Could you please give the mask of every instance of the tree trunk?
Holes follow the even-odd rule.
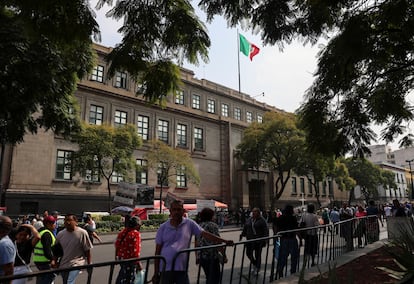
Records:
[[[111,212],[112,208],[112,202],[111,193],[110,182],[110,178],[105,178],[107,179],[107,183],[108,197],[108,212]]]

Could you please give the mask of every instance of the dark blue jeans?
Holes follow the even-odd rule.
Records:
[[[161,284],[190,284],[189,279],[187,272],[188,271],[165,271],[161,276]]]
[[[216,284],[220,283],[221,274],[220,271],[220,264],[218,259],[212,258],[201,258],[200,260],[200,264],[203,269],[206,276],[206,284]]]
[[[246,254],[249,259],[250,260],[252,265],[259,271],[261,266],[261,257],[263,245],[263,243],[262,241],[258,241],[256,242],[251,242],[246,244]]]
[[[290,270],[291,274],[297,273],[296,272],[298,264],[299,254],[299,248],[297,239],[296,238],[281,238],[280,243],[279,254],[277,266],[277,274],[279,277],[283,277],[283,271],[286,265],[287,265],[287,260],[290,253],[291,259],[291,263]]]
[[[39,276],[37,276],[36,280],[36,284],[50,284],[55,280],[56,276],[56,274],[54,273],[49,273]],[[51,268],[50,264],[48,263],[35,263],[35,264],[39,271],[50,270]]]

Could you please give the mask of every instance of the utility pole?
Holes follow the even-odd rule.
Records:
[[[409,165],[410,172],[410,176],[411,190],[411,199],[414,199],[414,191],[413,176],[411,164],[412,161],[413,163],[414,159],[410,159],[412,160],[406,160],[406,161]]]

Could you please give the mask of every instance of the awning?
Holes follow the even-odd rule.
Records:
[[[215,206],[216,208],[220,208],[224,209],[228,208],[227,204],[217,201],[215,201]]]
[[[183,204],[184,209],[188,211],[191,210],[197,210],[197,204]]]

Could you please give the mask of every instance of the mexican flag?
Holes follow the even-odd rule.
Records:
[[[260,49],[255,45],[249,42],[243,35],[239,34],[240,52],[249,57],[252,62],[253,57],[259,53]]]

